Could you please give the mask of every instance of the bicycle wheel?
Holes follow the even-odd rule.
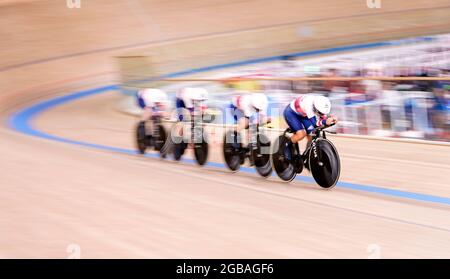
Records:
[[[145,131],[145,123],[144,121],[140,121],[137,126],[136,131],[136,142],[137,148],[140,154],[144,154],[147,147],[147,137]]]
[[[207,162],[208,153],[209,147],[207,142],[204,136],[203,135],[202,142],[200,143],[196,143],[194,146],[194,155],[196,160],[198,164],[202,166],[203,165]]]
[[[337,150],[334,146],[329,140],[325,139],[317,139],[313,145],[309,154],[309,165],[311,173],[313,177],[317,184],[323,188],[331,188],[335,186],[339,178],[340,174],[340,159]]]
[[[272,164],[278,176],[284,181],[290,182],[295,178],[297,173],[296,169],[292,163],[293,152],[291,147],[292,147],[289,143],[289,139],[284,136],[285,135],[280,135],[275,141],[273,145],[272,158]]]
[[[160,157],[164,159],[165,158],[170,154],[173,154],[174,143],[172,141],[172,131],[170,130],[169,129],[167,137],[163,145],[159,151]]]
[[[270,161],[270,141],[268,137],[267,136],[263,134],[259,134],[257,138],[257,139],[259,146],[253,153],[253,158],[255,163],[255,167],[257,171],[261,176],[266,177],[270,176],[272,172],[272,165]]]
[[[154,138],[154,147],[156,151],[160,151],[166,142],[167,136],[166,132],[164,128],[161,124],[158,124],[157,127],[158,131],[157,132],[158,136]]]
[[[179,162],[184,154],[186,147],[185,148],[185,143],[176,143],[178,144],[174,144],[173,149],[173,153],[174,159]]]
[[[186,148],[187,148],[187,144],[184,139],[183,136],[171,136],[170,140],[172,147],[172,152],[174,160],[178,161],[181,160]]]
[[[165,159],[170,152],[171,147],[170,144],[170,140],[166,140],[164,144],[159,151],[160,157],[163,159]]]
[[[240,153],[242,149],[242,145],[239,133],[236,131],[227,131],[227,132],[224,137],[223,146],[223,153],[224,159],[228,168],[233,171],[237,171],[240,167],[241,163],[241,158]]]

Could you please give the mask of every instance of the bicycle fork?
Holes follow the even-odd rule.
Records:
[[[317,161],[318,165],[322,167],[324,165],[321,159],[321,154],[318,150],[317,144],[317,140],[315,139],[313,139],[310,146],[307,150],[307,151],[312,152],[312,154]],[[307,153],[306,150],[304,155],[306,156],[310,153]],[[307,159],[309,158],[305,158],[305,161],[309,160]]]

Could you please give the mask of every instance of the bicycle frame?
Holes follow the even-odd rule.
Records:
[[[255,150],[260,150],[261,148],[261,143],[258,139],[260,131],[260,114],[258,113],[255,121],[256,123],[252,121],[251,123],[249,119],[249,143],[248,147],[251,147],[249,154],[250,158],[254,158],[253,157]]]
[[[336,124],[331,124],[333,125],[319,127],[314,130],[312,140],[310,145],[308,146],[303,154],[303,156],[307,154],[308,154],[309,150],[311,150],[311,148],[315,148],[316,141],[320,138],[327,139],[326,134],[327,133],[334,133],[324,130],[326,129],[335,125]],[[317,153],[318,152],[314,153],[317,154]],[[319,159],[320,161],[320,158]]]
[[[198,102],[194,102],[194,110],[192,114],[191,115],[191,140],[195,147],[203,142],[203,113],[197,109],[195,105],[199,103]]]
[[[160,113],[153,115],[151,119],[152,123],[152,136],[155,137],[159,137],[159,131],[158,124],[161,124],[161,117],[162,117]]]
[[[252,147],[250,151],[251,154],[249,155],[253,155],[253,150],[255,150],[259,147],[259,143],[257,139],[257,138],[259,131],[259,122],[255,123],[257,124],[249,123],[249,143],[248,143],[250,148],[250,146]],[[257,120],[259,120],[258,118]]]

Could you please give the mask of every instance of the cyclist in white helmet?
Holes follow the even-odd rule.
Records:
[[[256,114],[259,114],[260,123],[265,123],[270,122],[270,119],[266,117],[268,105],[268,99],[264,94],[260,93],[253,93],[251,94],[245,94],[233,97],[232,102],[229,107],[233,116],[234,120],[238,125],[238,131],[242,130],[243,128],[247,129],[249,125],[249,118]],[[240,121],[241,118],[244,121]]]
[[[138,91],[137,95],[137,99],[139,106],[143,109],[143,113],[141,117],[141,121],[145,121],[150,120],[155,113],[164,113],[168,99],[167,94],[163,91],[159,89],[143,89]]]
[[[192,87],[187,87],[178,91],[176,95],[176,108],[178,116],[178,122],[175,126],[174,134],[181,136],[183,135],[183,125],[181,125],[181,122],[186,121],[185,117],[185,110],[188,110],[191,120],[195,113],[203,118],[203,114],[204,115],[207,108],[206,104],[204,103],[208,98],[208,92],[204,88]]]
[[[189,88],[184,88],[177,93],[176,104],[176,108],[178,111],[178,120],[183,122],[183,113],[182,109],[187,109],[192,115],[196,107],[201,110],[201,114],[205,111],[207,107],[203,102],[208,99],[208,92],[203,88],[199,88],[187,87]]]
[[[331,102],[327,97],[316,95],[309,95],[303,95],[294,99],[284,110],[284,116],[285,120],[292,132],[291,141],[292,143],[296,143],[306,137],[308,138],[308,146],[312,139],[310,133],[316,128],[325,125],[331,125],[337,123],[337,118],[329,115],[331,108]]]
[[[161,117],[161,118],[166,116],[165,112],[167,101],[167,97],[166,93],[159,89],[143,89],[138,91],[136,95],[138,104],[143,110],[141,118],[138,125],[138,137],[139,151],[142,155],[145,151],[145,145],[142,150],[142,144],[147,138],[151,138],[153,137],[152,133],[147,131],[153,131],[155,123],[156,117]]]

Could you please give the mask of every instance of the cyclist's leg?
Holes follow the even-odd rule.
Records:
[[[152,117],[153,115],[153,108],[149,107],[145,107],[143,113],[141,117],[141,121],[145,123],[145,125],[146,135],[150,136],[152,135],[154,126]]]
[[[249,121],[247,117],[246,118],[242,110],[238,109],[237,107],[232,104],[231,103],[230,107],[232,115],[236,125],[236,130],[241,136],[243,131],[245,132],[246,129],[248,129]],[[241,141],[247,137],[243,136],[240,137]]]
[[[306,148],[307,150],[310,145],[312,140],[312,138],[311,134],[315,127],[315,118],[311,119],[309,119],[305,117],[301,119],[302,123],[305,128],[306,136],[305,136],[307,139],[307,144]]]
[[[249,117],[247,117],[243,115],[240,119],[240,121],[238,125],[238,132],[242,134],[243,131],[243,137],[241,138],[245,139],[244,145],[248,145],[250,141],[249,124]]]
[[[182,99],[178,98],[176,100],[176,111],[178,116],[177,118],[178,122],[174,125],[173,133],[178,137],[183,135],[184,123],[189,120],[191,119],[186,119],[186,116],[188,116],[188,112],[187,114],[186,111],[191,112],[185,105],[184,101]]]
[[[235,111],[235,118],[237,122],[237,131],[240,132],[240,131],[248,129],[249,123],[249,118],[244,116],[243,112],[241,110],[237,109]]]
[[[177,135],[182,136],[187,132],[186,134],[187,136],[191,132],[192,124],[195,119],[194,118],[194,108],[180,107],[178,109],[177,107],[178,113],[178,123]],[[190,142],[190,141],[191,140],[187,141]]]

